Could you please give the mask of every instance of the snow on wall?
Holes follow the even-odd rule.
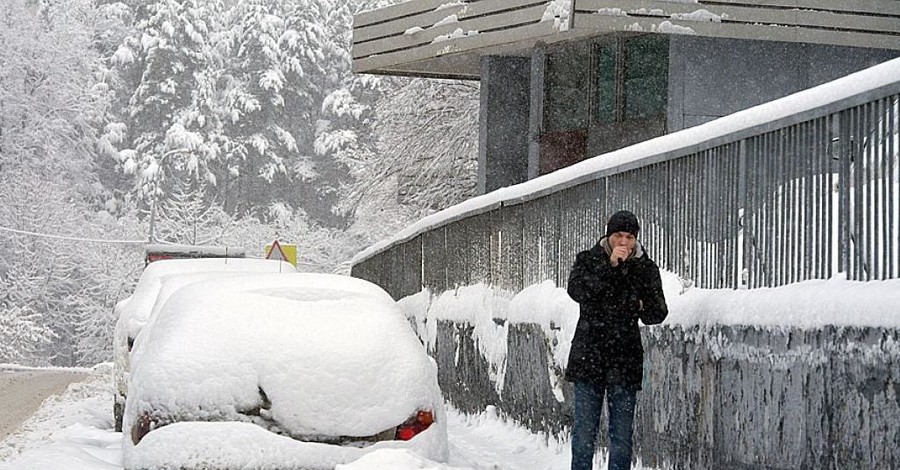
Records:
[[[570,25],[571,11],[573,0],[551,0],[548,4],[541,20],[542,22],[549,21],[554,21],[554,28],[559,31],[567,31]]]
[[[717,15],[702,8],[690,13],[679,13],[670,15],[672,19],[691,21],[701,21],[720,22],[724,19],[728,19],[728,15]]]
[[[645,378],[639,401],[635,432],[636,454],[645,462],[661,462],[676,468],[711,469],[732,466],[759,468],[885,468],[885,462],[900,462],[900,448],[890,445],[900,438],[900,317],[894,313],[900,302],[900,281],[854,282],[837,278],[767,289],[736,291],[686,288],[674,274],[662,272],[670,314],[663,326],[644,328]],[[513,293],[482,285],[466,286],[434,296],[426,290],[400,300],[401,306],[438,363],[440,383],[446,398],[464,413],[479,413],[490,405],[534,431],[555,435],[567,434],[571,421],[572,386],[562,379],[579,309],[563,290],[548,280]]]

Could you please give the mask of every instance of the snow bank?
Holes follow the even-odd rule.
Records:
[[[0,470],[106,470],[121,469],[121,450],[119,434],[105,431],[112,428],[111,404],[113,400],[110,363],[102,363],[90,369],[77,369],[91,371],[91,375],[84,381],[71,384],[62,395],[47,398],[36,413],[21,425],[18,431],[0,442]]]
[[[380,450],[366,455],[351,463],[342,465],[337,465],[334,470],[401,470],[405,469],[428,470],[465,470],[464,468],[451,466],[432,461],[408,450],[394,449],[388,450]]]
[[[231,422],[180,422],[163,427],[148,434],[140,445],[125,454],[126,467],[131,462],[140,461],[140,468],[152,468],[169,469],[173,461],[188,464],[188,468],[252,468],[256,470],[330,470],[335,468],[335,462],[351,462],[371,452],[382,452],[386,449],[397,449],[402,447],[404,452],[409,452],[410,443],[401,441],[384,441],[367,448],[343,447],[310,442],[303,442],[270,432],[255,424]],[[416,437],[415,445],[418,450],[440,461],[441,457],[428,454],[427,448],[446,447],[446,437],[437,427],[433,426]],[[367,466],[355,466],[354,469],[373,467]],[[400,470],[392,466],[390,470]]]
[[[838,277],[826,280],[809,280],[775,288],[761,288],[746,290],[736,290],[690,289],[680,296],[667,292],[670,314],[665,324],[676,324],[684,326],[705,325],[744,325],[766,327],[793,327],[810,329],[828,326],[844,326],[896,328],[900,327],[900,316],[897,312],[900,305],[900,280],[870,281],[850,281]]]

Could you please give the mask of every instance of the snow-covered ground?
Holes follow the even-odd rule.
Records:
[[[773,328],[788,326],[815,328],[825,325],[899,327],[900,319],[894,312],[900,301],[900,280],[857,282],[839,278],[811,281],[771,289],[729,290],[685,289],[675,276],[664,272],[664,283],[671,314],[666,324],[685,325],[739,324]],[[123,458],[121,433],[113,432],[112,418],[113,388],[111,364],[99,364],[85,381],[73,383],[62,396],[48,398],[38,411],[15,432],[0,443],[0,470],[92,470],[121,469]],[[349,464],[338,466],[337,470],[397,470],[420,469],[445,470],[563,470],[568,468],[571,456],[568,442],[533,434],[521,427],[506,421],[490,408],[475,416],[466,416],[450,409],[447,416],[450,453],[448,463],[437,463],[400,449],[380,450]],[[572,321],[578,310],[561,288],[542,282],[508,299],[483,286],[473,286],[430,299],[426,296],[413,296],[401,302],[401,306],[441,318],[453,318],[449,312],[474,311],[485,313],[483,324],[497,327],[491,319],[501,313],[511,321],[562,326],[562,331],[553,330],[559,345],[553,354],[563,367]],[[482,325],[477,318],[466,318],[478,326],[479,344],[494,345],[500,349],[481,351],[492,363],[502,358],[505,336]],[[433,340],[426,328],[423,341]],[[597,468],[605,468],[605,462],[598,458]]]
[[[663,275],[671,312],[667,323],[684,325],[745,324],[776,328],[790,325],[813,328],[829,325],[899,327],[900,318],[892,312],[900,300],[900,280],[856,282],[838,278],[800,283],[777,288],[740,291],[726,290],[684,289],[673,275]],[[122,469],[121,433],[112,432],[113,385],[111,364],[100,364],[85,381],[73,383],[62,396],[48,398],[38,411],[15,432],[0,443],[0,470],[93,470]],[[377,451],[349,464],[339,466],[336,470],[397,470],[420,469],[445,470],[563,470],[568,468],[571,456],[568,442],[533,434],[521,427],[506,421],[491,408],[476,416],[466,416],[450,409],[447,416],[450,447],[450,461],[440,464],[397,449]],[[571,322],[572,305],[562,289],[547,283],[533,286],[506,302],[506,308],[492,304],[498,300],[490,289],[472,286],[472,292],[461,290],[446,298],[432,298],[430,307],[417,305],[442,318],[441,312],[459,311],[457,303],[477,301],[488,320],[502,309],[510,320],[562,325],[564,331]],[[486,344],[505,344],[505,337],[479,337]],[[402,303],[408,308],[423,297],[415,296]],[[557,360],[563,362],[565,355],[563,349],[556,351]],[[556,332],[561,346],[568,332]],[[605,462],[598,458],[597,468],[605,468]],[[521,304],[539,308],[516,308]],[[533,319],[535,311],[546,313]],[[489,359],[495,356],[483,351]],[[522,316],[527,310],[531,317]]]
[[[112,413],[113,389],[110,364],[99,364],[85,381],[72,384],[62,395],[48,398],[37,412],[14,433],[0,443],[0,470],[110,470],[122,468],[121,434],[112,430]],[[429,461],[403,450],[384,450],[370,454],[353,463],[339,466],[337,470],[562,470],[569,468],[570,454],[568,442],[533,434],[521,427],[505,421],[492,408],[477,416],[465,416],[452,410],[447,414],[451,449],[449,462],[441,464]],[[605,462],[597,462],[600,468],[605,468]]]

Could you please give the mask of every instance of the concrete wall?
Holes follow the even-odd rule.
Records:
[[[827,82],[900,56],[898,51],[867,49],[826,45],[672,35],[670,41],[669,72],[669,106],[668,133],[690,127]]]
[[[644,464],[662,468],[735,470],[818,469],[900,469],[900,330],[873,328],[825,328],[810,330],[732,326],[697,327],[661,326],[643,329],[646,350],[644,388],[639,394],[635,434],[635,452]],[[563,372],[553,365],[551,350],[554,346],[537,324],[508,324],[506,368],[500,385],[491,380],[491,366],[480,354],[471,326],[439,320],[437,338],[431,352],[438,362],[441,386],[448,400],[465,413],[478,413],[490,405],[532,430],[566,438],[572,417],[572,385],[558,381]],[[600,444],[607,445],[604,430]]]

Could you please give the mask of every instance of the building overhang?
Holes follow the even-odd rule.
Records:
[[[478,0],[411,0],[402,3],[358,14],[354,18],[352,54],[354,72],[444,78],[480,79],[482,56],[529,56],[536,45],[614,34],[648,33],[822,44],[877,49],[900,50],[900,1],[889,0]]]

